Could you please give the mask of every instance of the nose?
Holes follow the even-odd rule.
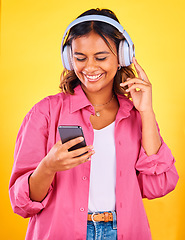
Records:
[[[91,72],[92,72],[98,69],[98,66],[96,61],[94,60],[96,59],[90,58],[89,58],[86,63],[85,68],[86,71]]]

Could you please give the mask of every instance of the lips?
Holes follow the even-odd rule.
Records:
[[[84,74],[85,79],[86,79],[91,82],[94,82],[99,80],[103,75],[103,73],[99,74],[93,75],[90,75]]]

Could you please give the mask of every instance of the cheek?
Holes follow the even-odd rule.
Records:
[[[82,63],[75,61],[73,61],[74,72],[75,70],[76,74],[78,71],[78,73],[82,71],[84,67]]]
[[[109,61],[105,67],[105,68],[107,71],[108,72],[109,70],[110,74],[112,73],[113,74],[117,72],[118,66],[118,61],[114,59],[113,61]]]

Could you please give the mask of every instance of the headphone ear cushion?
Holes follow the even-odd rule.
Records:
[[[73,70],[72,55],[71,46],[67,45],[66,45],[63,50],[63,63],[64,67],[68,70]]]
[[[122,40],[119,45],[119,51],[118,49],[119,59],[119,63],[122,67],[127,66],[128,66],[132,63],[130,59],[130,50],[128,42],[126,40]]]

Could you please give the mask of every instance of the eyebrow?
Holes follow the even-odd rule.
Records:
[[[93,55],[107,54],[110,54],[110,52],[104,51],[100,52],[98,52]],[[84,56],[86,55],[80,52],[74,52],[74,55],[79,55]]]

